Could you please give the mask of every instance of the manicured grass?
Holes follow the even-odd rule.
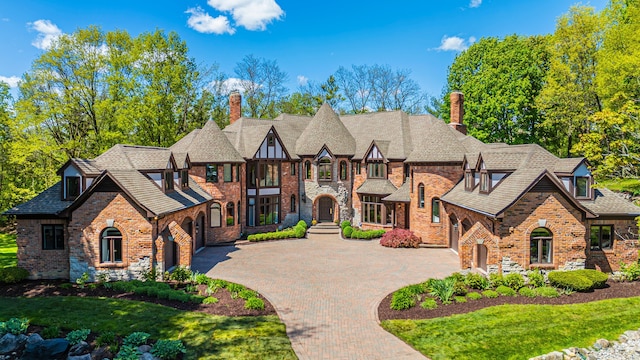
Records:
[[[135,301],[101,298],[53,297],[19,298],[0,298],[0,321],[15,317],[26,317],[34,324],[45,326],[57,326],[63,329],[75,329],[88,328],[95,332],[111,331],[124,336],[136,331],[148,332],[156,339],[181,339],[187,348],[186,359],[297,359],[285,330],[285,326],[277,316],[236,317],[214,316],[197,312],[186,312],[159,305]]]
[[[605,187],[611,190],[620,192],[622,191],[631,193],[635,195],[640,195],[640,179],[630,178],[624,179],[605,180],[597,182],[599,187]]]
[[[17,266],[17,260],[16,256],[17,252],[16,237],[15,235],[5,234],[0,233],[0,268],[6,267]]]
[[[525,359],[573,346],[582,347],[589,347],[599,338],[614,340],[625,331],[636,329],[640,326],[640,296],[635,298],[613,299],[589,303],[568,305],[504,305],[488,308],[471,313],[426,320],[386,320],[381,324],[385,329],[401,339],[431,359]]]

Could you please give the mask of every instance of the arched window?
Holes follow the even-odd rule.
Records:
[[[425,193],[424,184],[420,183],[418,186],[418,207],[420,208],[424,208],[425,206]]]
[[[122,234],[118,229],[113,227],[109,227],[104,230],[101,235],[100,246],[100,258],[102,263],[113,263],[122,262]]]
[[[219,203],[215,203],[211,205],[210,212],[210,217],[211,227],[220,227],[221,225],[221,207]]]
[[[537,228],[532,231],[530,239],[530,264],[548,264],[553,262],[552,255],[553,255],[552,248],[552,241],[553,237],[551,232],[545,228]]]
[[[229,202],[226,207],[227,215],[226,220],[226,224],[227,226],[231,226],[235,225],[235,213],[234,204],[233,202]]]
[[[296,212],[296,199],[295,195],[291,195],[290,202],[290,212]]]
[[[340,179],[342,180],[346,180],[347,178],[347,165],[346,161],[341,161],[340,164]]]
[[[318,164],[318,180],[321,181],[331,181],[332,179],[332,164],[330,159],[325,157],[320,160]]]
[[[311,179],[311,162],[307,160],[306,162],[305,160],[305,179]]]
[[[440,223],[440,202],[439,198],[432,198],[431,207],[431,213],[432,223]]]

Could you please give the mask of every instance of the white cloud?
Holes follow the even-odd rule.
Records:
[[[6,77],[4,76],[0,76],[0,81],[7,83],[11,88],[13,88],[17,87],[20,80],[21,80],[19,77],[15,76]]]
[[[32,30],[34,30],[39,33],[35,40],[31,44],[37,48],[45,50],[49,49],[55,40],[61,35],[62,35],[62,31],[54,24],[50,21],[41,19],[28,24]]]
[[[462,51],[467,49],[469,45],[476,41],[475,37],[471,37],[467,40],[456,36],[452,36],[450,37],[444,36],[441,41],[441,45],[435,50],[444,51]]]
[[[282,10],[275,0],[208,0],[208,5],[221,12],[230,13],[237,26],[242,26],[249,30],[266,30],[266,25],[275,20],[280,20],[284,14]]]
[[[190,8],[185,12],[191,14],[191,15],[187,21],[189,27],[201,33],[207,33],[222,34],[226,33],[233,34],[235,33],[235,29],[231,27],[228,18],[225,16],[221,15],[215,18],[211,16],[199,7],[194,8]]]
[[[306,77],[302,75],[298,75],[297,77],[297,81],[300,86],[305,86],[308,82],[309,79]]]
[[[471,0],[469,4],[470,9],[471,8],[475,8],[479,7],[482,3],[482,0]]]

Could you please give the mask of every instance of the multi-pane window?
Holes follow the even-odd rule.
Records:
[[[233,202],[229,202],[226,207],[226,211],[227,215],[226,220],[226,225],[229,226],[233,226],[235,223],[235,213],[234,204]]]
[[[247,176],[248,176],[249,187],[254,188],[256,187],[256,180],[257,176],[256,171],[256,165],[255,163],[251,163],[249,164],[248,165],[248,172]]]
[[[485,193],[489,192],[490,188],[490,180],[489,175],[488,173],[483,171],[480,175],[480,192],[484,192]]]
[[[290,165],[290,175],[296,175],[296,170],[297,164],[292,162]]]
[[[223,172],[224,182],[232,182],[233,178],[232,169],[232,165],[230,164],[224,164],[223,167]]]
[[[183,188],[185,188],[189,186],[189,179],[188,170],[182,170],[181,173],[181,183]]]
[[[255,226],[255,199],[256,198],[252,197],[248,198],[248,202],[247,221],[247,226]]]
[[[553,262],[552,255],[552,234],[548,229],[544,228],[537,228],[531,233],[530,242],[530,264],[549,264]]]
[[[66,198],[69,199],[73,199],[80,195],[80,177],[74,176],[70,176],[66,177]]]
[[[122,235],[118,229],[112,227],[105,229],[102,233],[101,237],[100,252],[100,258],[102,263],[113,263],[122,262],[123,257],[122,254]]]
[[[384,178],[386,177],[385,168],[385,164],[381,162],[370,162],[372,163],[368,163],[368,178]]]
[[[474,175],[472,171],[468,170],[465,173],[465,190],[467,191],[471,191],[473,190],[475,186]]]
[[[164,175],[165,191],[173,190],[174,188],[174,183],[173,172],[165,172]]]
[[[211,227],[220,227],[221,225],[221,207],[219,203],[215,203],[211,205],[210,212],[210,219]]]
[[[64,225],[58,224],[49,224],[45,225],[42,225],[42,250],[60,250],[64,249]]]
[[[439,223],[440,221],[440,200],[437,198],[433,198],[431,203],[431,207],[432,223]]]
[[[312,174],[311,165],[310,161],[306,160],[308,161],[305,161],[305,166],[304,164],[305,170],[305,179],[311,179]]]
[[[340,180],[346,180],[347,178],[347,164],[345,161],[341,161],[340,164]]]
[[[275,163],[263,163],[259,165],[259,181],[260,187],[275,187],[279,186],[279,164]]]
[[[370,223],[383,224],[383,219],[385,219],[383,212],[385,208],[383,205],[379,196],[374,196],[364,195],[362,198],[362,210],[363,222]]]
[[[418,207],[420,208],[424,208],[425,206],[425,190],[424,183],[423,185],[422,183],[418,185]]]
[[[290,212],[296,212],[296,199],[295,195],[291,195],[290,202]]]
[[[589,182],[589,178],[587,177],[576,177],[575,182],[575,196],[584,198],[586,197],[590,197],[589,192],[590,185]]]
[[[611,249],[613,245],[613,225],[592,225],[590,228],[590,250],[598,250]]]
[[[318,180],[321,181],[331,181],[332,179],[332,165],[331,160],[327,158],[324,158],[319,161],[318,166]]]
[[[259,197],[259,225],[279,224],[279,204],[280,200],[279,196],[270,196],[266,197]]]
[[[354,163],[355,169],[356,174],[360,175],[361,173],[361,163],[357,162],[359,163]]]
[[[206,182],[218,182],[218,169],[217,164],[206,164]]]

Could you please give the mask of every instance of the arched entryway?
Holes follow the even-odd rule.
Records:
[[[457,252],[458,251],[459,233],[459,222],[456,216],[452,214],[449,218],[450,222],[449,241],[449,245],[451,249]]]
[[[166,271],[175,266],[178,265],[179,259],[179,252],[178,245],[170,234],[165,238],[164,247],[164,253],[165,271]]]
[[[194,252],[204,247],[205,243],[204,238],[205,240],[205,214],[201,212],[198,215],[196,220],[194,242]]]
[[[323,196],[318,199],[318,222],[334,222],[334,201],[331,197],[327,196]]]
[[[486,272],[487,270],[487,265],[488,251],[487,247],[483,244],[477,244],[476,249],[476,268],[477,268],[481,269]]]

